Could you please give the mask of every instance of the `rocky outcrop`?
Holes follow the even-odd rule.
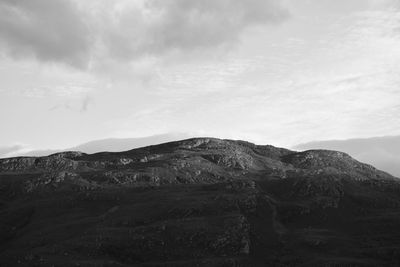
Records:
[[[344,153],[332,151],[316,150],[297,153],[289,150],[267,146],[258,146],[247,142],[206,138],[197,138],[119,153],[104,153],[89,155],[78,152],[65,152],[51,155],[47,157],[29,158],[13,158],[0,160],[0,171],[4,173],[37,173],[37,182],[31,180],[31,184],[43,184],[44,177],[56,176],[61,173],[70,173],[71,179],[81,179],[89,184],[97,184],[102,186],[115,185],[146,186],[144,185],[157,186],[164,184],[191,183],[213,183],[235,179],[240,179],[245,175],[249,177],[259,177],[265,175],[270,175],[281,178],[294,177],[315,177],[323,175],[334,176],[339,178],[348,177],[359,180],[366,180],[377,179],[390,180],[395,178],[366,164],[360,163]],[[53,179],[51,184],[65,183],[65,179]],[[313,178],[309,181],[319,179]]]
[[[21,157],[0,160],[0,266],[43,266],[360,266],[371,261],[374,266],[396,265],[400,260],[400,237],[397,230],[400,226],[400,183],[398,179],[371,166],[357,161],[343,152],[316,150],[297,152],[271,146],[260,146],[248,142],[210,138],[196,138],[115,153],[86,154],[78,152],[63,152],[44,157]],[[378,245],[384,249],[382,253],[369,253]]]
[[[365,180],[375,179],[390,180],[396,179],[394,177],[367,164],[362,163],[352,158],[346,153],[336,151],[320,150],[310,150],[304,152],[288,154],[281,158],[283,161],[292,165],[296,168],[311,174],[319,174],[324,173],[330,175],[336,174],[341,175],[346,175],[352,179]]]

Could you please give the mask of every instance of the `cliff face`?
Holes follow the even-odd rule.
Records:
[[[319,150],[296,152],[271,146],[259,146],[248,142],[205,138],[196,138],[121,152],[89,154],[77,152],[64,152],[45,157],[0,159],[0,261],[6,265],[73,266],[143,266],[256,266],[333,265],[372,266],[397,263],[400,259],[400,236],[395,229],[400,226],[400,183],[398,179],[369,165],[361,163],[342,152]]]

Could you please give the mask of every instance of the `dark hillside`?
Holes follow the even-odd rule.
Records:
[[[120,152],[88,154],[77,152],[65,152],[37,158],[21,157],[0,160],[0,266],[399,266],[400,259],[400,180],[369,165],[361,163],[341,152],[321,150],[297,152],[271,146],[259,146],[248,142],[205,138],[196,138]]]

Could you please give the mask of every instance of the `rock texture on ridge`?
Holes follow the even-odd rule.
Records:
[[[369,165],[361,163],[342,152],[319,150],[297,152],[271,146],[261,146],[246,142],[211,138],[195,138],[121,152],[88,154],[77,152],[63,152],[44,157],[24,157],[0,159],[0,266],[393,266],[400,264],[400,235],[397,230],[400,226],[400,180]]]

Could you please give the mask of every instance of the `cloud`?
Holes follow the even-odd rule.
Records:
[[[45,86],[28,88],[21,90],[20,95],[31,98],[43,98],[53,96],[53,97],[70,98],[79,98],[83,95],[92,91],[94,88],[84,86],[68,85],[62,86]]]
[[[49,111],[66,111],[64,110],[70,111],[84,113],[88,111],[89,107],[93,102],[93,98],[89,95],[87,95],[81,98],[78,98],[72,99],[76,101],[72,101],[69,99],[70,100],[52,106],[47,110]]]
[[[61,62],[78,67],[82,67],[87,63],[91,44],[90,39],[91,33],[87,25],[83,19],[77,6],[73,1],[63,0],[0,0],[0,43],[2,48],[8,52],[8,54],[15,58],[22,58],[28,56],[32,56],[42,61],[51,62]]]
[[[14,155],[12,154],[17,153],[25,149],[26,147],[22,145],[11,145],[13,146],[8,146],[0,147],[0,158],[7,157],[10,155]]]
[[[69,104],[67,103],[63,103],[65,104],[59,104],[55,105],[48,109],[50,111],[54,111],[62,109],[71,110],[73,110]]]
[[[92,100],[93,99],[88,96],[87,96],[83,99],[82,104],[80,111],[81,112],[85,112],[88,110],[90,103],[91,105]]]
[[[250,26],[274,23],[280,22],[287,17],[287,11],[275,0],[221,0],[217,1],[211,0],[196,1],[180,0],[162,0],[120,1],[116,2],[104,1],[90,1],[80,2],[73,0],[0,0],[0,48],[14,58],[24,58],[28,56],[33,56],[41,61],[50,62],[59,62],[78,67],[86,67],[95,62],[112,59],[117,60],[131,60],[146,56],[161,56],[171,52],[181,52],[200,51],[222,47],[228,47],[238,42],[241,33]]]
[[[168,1],[160,0],[145,1],[143,6],[139,8],[135,5],[127,6],[123,11],[119,12],[105,35],[105,42],[114,56],[125,58],[130,56],[135,57],[145,55],[158,55],[173,51],[193,51],[233,44],[237,42],[242,31],[250,26],[262,24],[280,22],[287,16],[287,12],[275,0],[252,0],[248,1],[234,0],[206,0],[200,1],[172,0]]]

